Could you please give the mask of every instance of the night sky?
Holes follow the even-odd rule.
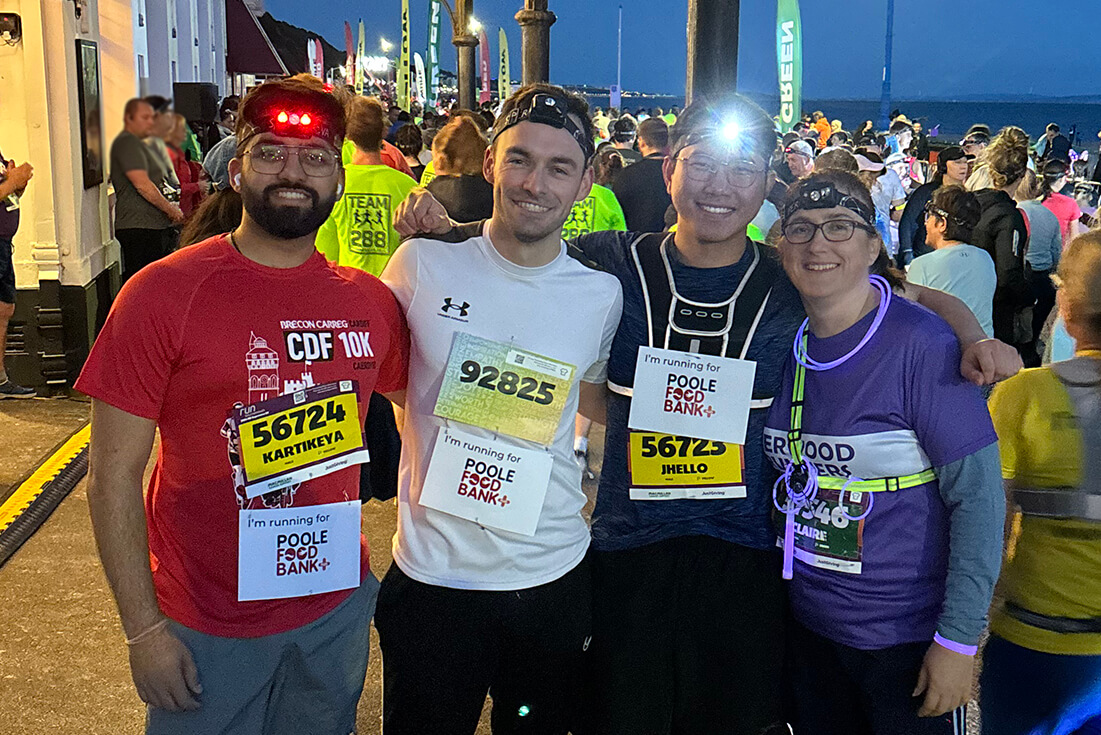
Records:
[[[1101,94],[1101,46],[1090,34],[1097,21],[1091,18],[1090,1],[1077,0],[1045,9],[1045,4],[1018,0],[896,0],[893,88],[895,98],[931,97],[944,99],[966,95],[1003,95],[1010,99],[1024,95],[1064,96]],[[878,98],[881,85],[887,0],[801,1],[804,38],[804,96],[808,98]],[[687,0],[629,0],[623,3],[623,86],[626,90],[678,94],[684,91]],[[618,0],[550,0],[550,7],[559,17],[551,32],[551,82],[605,86],[615,82]],[[395,43],[400,37],[400,0],[326,0],[322,3],[299,0],[266,0],[266,7],[276,18],[316,31],[343,50],[343,20],[366,22],[368,53],[378,53],[379,35]],[[776,84],[775,37],[775,1],[742,0],[739,86],[746,91],[773,92]],[[513,77],[520,75],[520,31],[513,16],[522,6],[520,0],[474,0],[475,16],[487,27],[495,69],[498,26],[508,33]],[[427,35],[427,0],[410,0],[412,50],[424,53]],[[454,70],[454,47],[450,45],[450,25],[443,11],[443,68]],[[1081,33],[1073,29],[1074,18],[1083,24]]]

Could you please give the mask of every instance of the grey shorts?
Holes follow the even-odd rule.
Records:
[[[355,732],[356,708],[364,686],[369,652],[369,626],[375,607],[380,582],[371,574],[352,595],[333,610],[312,623],[284,633],[249,639],[223,638],[204,634],[173,622],[170,627],[192,653],[203,690],[198,711],[176,713],[147,707],[146,735],[348,735]]]

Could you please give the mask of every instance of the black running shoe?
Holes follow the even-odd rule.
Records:
[[[24,387],[14,383],[10,380],[0,383],[0,400],[5,399],[29,399],[36,397],[36,392],[32,389]]]

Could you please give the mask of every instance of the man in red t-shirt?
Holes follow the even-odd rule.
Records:
[[[328,263],[314,247],[315,234],[343,190],[339,151],[346,124],[341,106],[318,86],[294,79],[262,84],[242,102],[230,177],[245,206],[241,224],[234,232],[185,248],[146,268],[124,285],[76,386],[93,398],[89,501],[95,535],[128,640],[131,668],[139,696],[149,704],[147,733],[353,732],[367,664],[368,628],[378,590],[360,529],[359,466],[367,460],[362,431],[372,391],[391,394],[405,387],[409,342],[407,327],[390,291],[371,275]],[[141,481],[157,429],[161,433],[157,463],[143,503]]]

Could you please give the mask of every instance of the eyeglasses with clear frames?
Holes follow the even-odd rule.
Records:
[[[783,236],[788,243],[796,245],[809,243],[814,238],[816,233],[820,230],[827,241],[835,243],[845,242],[851,239],[856,229],[860,229],[870,234],[876,234],[874,227],[848,219],[841,218],[827,221],[820,224],[802,221],[785,224],[782,230]]]
[[[746,160],[722,160],[703,153],[694,153],[682,158],[678,156],[675,160],[684,163],[685,176],[694,181],[708,181],[714,178],[720,170],[724,170],[736,188],[747,188],[753,185],[761,175],[765,173],[765,169],[757,166]]]
[[[292,154],[298,157],[299,163],[306,175],[312,177],[326,177],[334,172],[338,160],[338,154],[328,148],[288,146],[279,144],[261,144],[255,146],[246,153],[251,159],[253,169],[259,174],[272,175],[281,173]]]

